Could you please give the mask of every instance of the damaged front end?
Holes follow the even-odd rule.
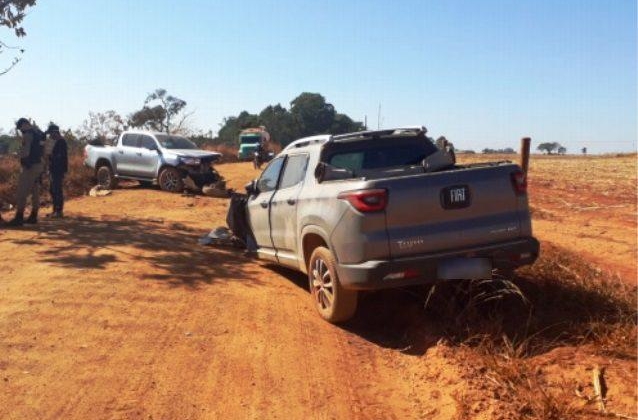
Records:
[[[216,155],[211,157],[197,158],[186,157],[180,159],[180,163],[177,167],[183,175],[183,180],[185,188],[191,191],[205,193],[214,190],[216,194],[222,194],[226,197],[228,196],[225,186],[225,179],[213,168],[213,163],[219,159]],[[206,195],[214,195],[210,193]]]

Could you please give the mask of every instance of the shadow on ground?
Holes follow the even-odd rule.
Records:
[[[47,241],[47,248],[38,251],[41,261],[68,268],[81,269],[104,269],[113,263],[136,264],[146,264],[148,269],[138,270],[139,279],[162,281],[174,286],[196,287],[201,284],[210,284],[217,281],[227,281],[240,280],[252,285],[259,281],[252,270],[252,261],[236,250],[201,246],[196,242],[201,233],[183,225],[151,220],[120,219],[110,220],[106,218],[75,217],[56,221],[51,220],[41,224],[34,231],[38,235],[27,239],[15,239],[14,243],[35,245]]]
[[[533,356],[563,345],[582,345],[594,342],[622,340],[619,356],[635,347],[634,333],[636,324],[636,291],[618,279],[614,279],[589,266],[576,255],[554,246],[544,245],[542,257],[531,267],[522,269],[512,278],[489,282],[449,282],[437,284],[433,289],[429,286],[387,290],[360,294],[359,305],[356,316],[341,327],[379,346],[400,350],[406,354],[421,355],[440,340],[457,345],[486,345],[490,347],[512,346],[524,356]],[[307,291],[307,280],[305,275],[277,267],[276,271]]]

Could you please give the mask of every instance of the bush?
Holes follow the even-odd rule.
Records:
[[[65,177],[64,186],[65,197],[70,198],[85,195],[94,184],[93,175],[92,171],[83,165],[83,155],[77,152],[72,152],[69,156],[69,171]],[[8,204],[15,205],[16,191],[17,183],[20,170],[19,162],[17,156],[0,156],[0,208]],[[47,177],[43,177],[43,184],[41,198],[43,204],[49,200],[48,191],[48,181]]]

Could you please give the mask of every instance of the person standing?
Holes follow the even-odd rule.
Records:
[[[52,141],[52,145],[48,157],[48,167],[50,179],[50,191],[53,207],[53,211],[49,216],[52,218],[63,218],[63,213],[64,198],[63,189],[63,183],[64,177],[68,170],[68,165],[67,144],[65,139],[60,133],[59,128],[56,124],[52,124],[48,127],[47,132]]]
[[[22,134],[22,143],[19,153],[20,163],[22,168],[18,180],[16,203],[16,213],[14,218],[6,224],[9,226],[21,226],[25,223],[33,224],[37,223],[37,219],[39,207],[39,197],[40,177],[43,171],[42,155],[43,151],[44,135],[38,128],[33,126],[26,118],[21,118],[16,122],[16,127]],[[27,199],[30,195],[32,205],[31,212],[28,218],[24,220],[24,213],[26,206]]]

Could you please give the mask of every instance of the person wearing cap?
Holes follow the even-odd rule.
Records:
[[[22,142],[18,155],[20,159],[21,168],[21,172],[18,179],[18,184],[16,198],[16,213],[14,218],[6,224],[9,226],[21,226],[25,223],[33,224],[37,223],[37,219],[39,207],[39,181],[44,169],[42,161],[44,134],[34,126],[25,118],[21,118],[16,122],[16,127],[22,134]],[[27,199],[31,195],[32,208],[29,217],[25,220],[24,215]]]
[[[63,212],[64,199],[63,190],[63,183],[64,177],[68,170],[67,144],[65,139],[60,133],[59,127],[51,123],[47,130],[48,135],[51,140],[48,145],[50,147],[45,147],[45,153],[48,157],[48,170],[50,178],[50,191],[53,207],[53,212],[48,216],[54,218],[63,218]]]

